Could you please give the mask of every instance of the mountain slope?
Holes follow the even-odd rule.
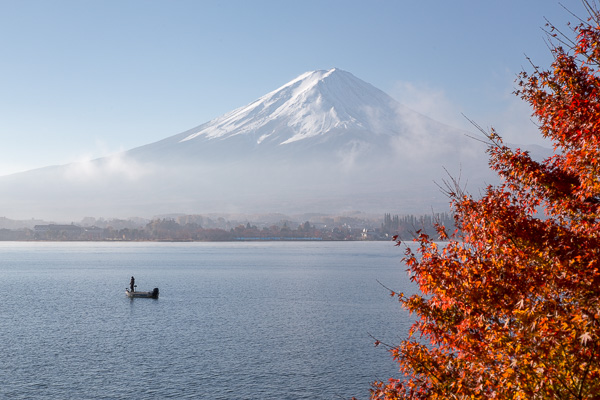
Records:
[[[370,212],[429,212],[432,208],[446,208],[447,200],[432,181],[444,179],[444,166],[455,174],[469,175],[479,187],[488,176],[483,145],[458,131],[405,108],[382,91],[342,70],[331,69],[306,73],[251,103],[180,134],[109,157],[85,163],[47,168],[0,178],[0,190],[7,195],[0,199],[0,207],[8,217],[15,217],[146,216],[168,212],[204,213],[209,212],[314,212],[337,213],[350,210]]]
[[[335,68],[330,70],[308,72],[246,106],[236,109],[202,125],[161,141],[129,151],[127,155],[147,160],[164,157],[171,153],[177,154],[177,160],[184,154],[193,157],[207,157],[220,160],[258,153],[291,157],[295,155],[306,156],[300,153],[301,149],[311,148],[320,153],[333,153],[343,151],[355,151],[359,148],[375,147],[378,152],[395,146],[399,140],[417,135],[452,130],[447,127],[405,108],[385,93],[347,72]],[[461,135],[454,131],[455,136]]]
[[[312,137],[325,135],[336,129],[378,131],[388,134],[395,134],[395,111],[390,107],[395,101],[374,87],[356,78],[347,72],[336,69],[325,71],[316,71],[305,73],[294,80],[245,107],[238,109],[194,130],[186,132],[180,136],[182,141],[189,141],[202,136],[211,139],[231,137],[237,135],[252,135],[257,144],[268,142],[284,145]],[[373,121],[372,113],[378,111],[378,122]]]

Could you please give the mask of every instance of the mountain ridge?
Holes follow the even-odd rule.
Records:
[[[267,152],[270,157],[279,152],[283,157],[294,158],[295,147],[308,148],[319,153],[352,153],[352,157],[371,148],[373,152],[389,152],[390,148],[403,145],[397,140],[410,139],[416,127],[423,132],[441,131],[450,132],[456,140],[464,141],[464,132],[442,124],[405,107],[384,92],[338,68],[307,72],[245,106],[240,107],[186,131],[146,145],[127,151],[128,156],[147,161],[153,158],[169,158],[160,151],[177,153],[175,163],[184,155],[190,157],[201,156],[215,163],[215,153],[222,159],[245,157],[254,152]]]
[[[305,73],[254,101],[186,131],[146,145],[92,161],[45,168],[0,178],[0,190],[8,195],[0,199],[0,208],[10,217],[13,209],[32,213],[28,217],[51,217],[55,214],[78,213],[72,216],[144,216],[177,212],[190,213],[223,212],[293,212],[345,212],[349,211],[411,213],[447,208],[448,200],[433,182],[444,178],[444,166],[455,173],[461,167],[475,175],[477,184],[488,178],[484,145],[468,138],[463,131],[449,127],[406,108],[382,91],[343,70],[334,68]]]
[[[239,108],[208,123],[208,128],[204,128],[183,138],[182,141],[188,141],[205,134],[207,138],[218,138],[251,132],[262,124],[283,119],[290,119],[289,127],[294,131],[294,135],[278,143],[283,144],[289,143],[319,134],[325,134],[333,128],[342,127],[346,129],[352,128],[367,129],[372,128],[364,125],[364,117],[359,119],[349,113],[346,104],[350,101],[357,102],[352,97],[360,97],[366,93],[376,91],[379,98],[383,97],[391,103],[395,102],[392,98],[372,86],[361,81],[348,72],[333,68],[334,69],[309,72],[304,74],[246,106]],[[355,91],[346,92],[343,99],[338,98],[340,91],[333,91],[329,89],[333,85],[352,88],[362,86],[360,94]],[[258,138],[257,143],[262,142],[269,135],[264,135]],[[340,80],[345,80],[344,84],[340,85]],[[236,121],[237,125],[231,122]],[[252,124],[247,123],[252,120]]]

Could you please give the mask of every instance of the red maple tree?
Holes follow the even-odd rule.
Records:
[[[490,165],[504,180],[500,186],[487,188],[484,195],[477,199],[457,189],[457,185],[448,186],[458,230],[450,234],[440,225],[438,230],[444,245],[423,234],[419,234],[417,250],[407,249],[405,259],[413,280],[420,287],[420,293],[413,295],[395,294],[403,306],[416,317],[408,338],[391,350],[405,378],[374,383],[371,399],[600,399],[600,14],[596,2],[584,1],[590,17],[571,27],[573,35],[560,33],[554,25],[548,25],[549,42],[554,59],[549,69],[532,68],[533,72],[520,74],[518,95],[531,105],[542,135],[553,142],[554,156],[540,162],[533,160],[527,151],[509,149],[494,130],[488,131]]]

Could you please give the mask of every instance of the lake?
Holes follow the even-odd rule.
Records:
[[[21,399],[124,399],[138,396],[145,399],[328,399],[369,398],[370,382],[398,376],[397,366],[383,346],[374,347],[372,335],[383,342],[395,344],[405,337],[412,320],[378,281],[397,291],[414,292],[401,261],[403,250],[392,242],[146,243],[96,243],[0,242],[0,398]],[[160,299],[128,299],[124,293],[133,274],[139,291],[160,288]]]

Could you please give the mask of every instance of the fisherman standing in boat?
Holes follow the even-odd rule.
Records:
[[[134,291],[135,279],[132,275],[130,282],[130,289],[132,293]]]

